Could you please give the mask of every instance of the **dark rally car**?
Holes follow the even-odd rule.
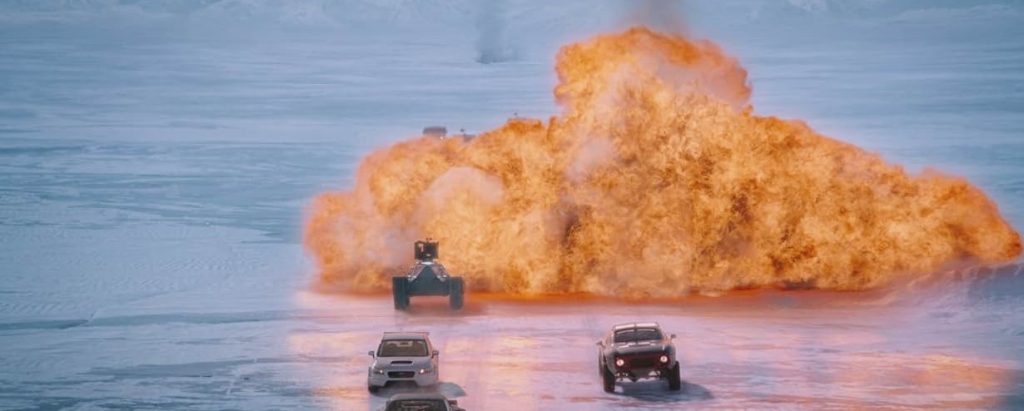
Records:
[[[641,379],[663,379],[668,381],[669,389],[675,391],[681,388],[680,366],[676,358],[675,346],[672,341],[676,335],[666,336],[657,323],[631,323],[615,325],[603,339],[597,342],[599,349],[598,368],[602,377],[604,390],[608,392],[614,392],[616,381],[626,379],[635,382]]]

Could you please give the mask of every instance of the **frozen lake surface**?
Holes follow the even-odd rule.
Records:
[[[395,15],[387,11],[400,2],[304,2],[300,4],[384,4],[360,13],[391,18],[406,30],[368,24],[338,29],[301,21],[278,25],[257,20],[277,12],[252,7],[253,20],[225,20],[213,12],[92,9],[87,1],[74,10],[46,9],[47,2],[13,2],[0,9],[0,349],[0,409],[380,409],[390,391],[375,397],[365,391],[366,355],[384,330],[428,330],[441,349],[442,391],[470,410],[758,408],[809,409],[891,408],[1024,409],[1024,272],[1014,264],[991,274],[945,275],[870,293],[762,292],[644,305],[599,301],[512,301],[472,294],[463,313],[450,314],[441,301],[415,301],[411,313],[395,313],[385,295],[360,297],[312,292],[313,270],[300,245],[303,209],[317,192],[348,187],[361,155],[437,123],[477,133],[516,115],[543,118],[558,111],[551,97],[553,55],[559,43],[616,26],[613,7],[506,5],[514,21],[505,28],[513,60],[481,65],[473,17],[461,28],[460,2],[433,0],[437,8]],[[964,176],[986,191],[1018,230],[1024,227],[1024,48],[1019,5],[977,1],[962,9],[872,10],[823,17],[732,1],[718,13],[699,7],[694,31],[721,39],[751,72],[756,112],[800,119],[831,136],[859,145],[916,171],[929,167]],[[665,393],[663,382],[625,384],[613,396],[601,392],[594,343],[612,323],[653,319],[678,336],[685,386],[681,393]],[[787,31],[763,21],[735,31],[725,13],[737,8],[752,15],[786,16]],[[424,32],[409,21],[445,17],[443,29]],[[530,18],[535,7],[546,17]]]

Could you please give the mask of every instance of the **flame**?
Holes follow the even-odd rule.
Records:
[[[528,295],[571,293],[635,297],[674,297],[689,293],[764,287],[807,287],[855,290],[881,286],[898,274],[931,272],[953,261],[1006,262],[1021,254],[1021,239],[984,193],[964,180],[930,171],[914,176],[874,154],[816,133],[802,122],[754,115],[745,68],[714,44],[636,28],[564,47],[557,56],[558,84],[553,92],[564,113],[546,120],[514,119],[473,139],[421,137],[373,152],[361,162],[351,191],[325,193],[314,199],[304,241],[319,264],[322,280],[358,291],[387,290],[390,276],[402,272],[412,261],[412,241],[429,236],[441,241],[441,260],[473,290]]]

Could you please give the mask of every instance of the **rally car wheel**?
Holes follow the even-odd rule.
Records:
[[[614,392],[616,379],[614,375],[605,368],[602,371],[603,388],[605,392],[610,393]]]
[[[679,391],[681,388],[681,382],[680,367],[678,361],[674,366],[669,372],[668,376],[669,390],[674,391]]]

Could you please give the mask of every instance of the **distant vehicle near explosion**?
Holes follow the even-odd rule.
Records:
[[[465,129],[460,129],[458,134],[449,135],[446,126],[428,126],[422,129],[422,135],[441,139],[461,137],[465,141],[469,141],[476,137],[474,135],[466,133]]]
[[[410,296],[448,296],[450,308],[457,310],[463,308],[464,298],[464,282],[461,277],[451,276],[442,264],[437,261],[438,255],[438,242],[429,240],[423,241],[416,241],[414,248],[414,255],[416,263],[408,274],[396,276],[392,278],[394,305],[396,310],[406,310],[410,304]]]
[[[445,138],[447,135],[447,128],[444,126],[426,126],[422,131],[423,136],[428,136],[440,138]]]
[[[675,346],[672,341],[676,335],[665,336],[658,323],[631,323],[615,325],[603,339],[597,342],[599,349],[598,366],[603,382],[604,392],[614,392],[616,380],[627,379],[633,382],[642,379],[654,378],[668,380],[669,390],[678,391],[681,387],[680,366],[676,358]]]
[[[439,381],[438,361],[439,353],[433,346],[425,332],[385,332],[381,341],[376,351],[369,351],[369,355],[374,359],[368,370],[368,390],[373,393],[393,382],[411,382],[419,386],[436,386]]]
[[[459,407],[457,401],[448,399],[444,396],[440,394],[419,393],[415,394],[398,394],[390,398],[385,406],[384,411],[467,411]]]

